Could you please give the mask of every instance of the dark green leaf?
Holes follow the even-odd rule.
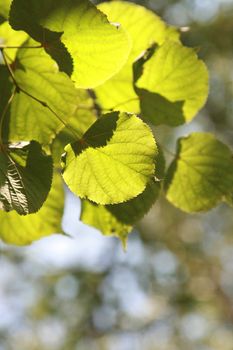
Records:
[[[7,211],[16,210],[19,214],[24,215],[38,211],[46,199],[51,186],[52,176],[52,158],[43,153],[40,145],[36,142],[32,141],[31,143],[24,143],[12,144],[7,147],[3,146],[0,152],[0,209]]]

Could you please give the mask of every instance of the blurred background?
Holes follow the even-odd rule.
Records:
[[[127,253],[123,250],[117,239],[104,237],[96,230],[90,228],[79,222],[80,205],[78,199],[68,192],[63,225],[73,238],[56,235],[44,239],[25,248],[17,248],[0,244],[0,350],[188,350],[233,350],[233,210],[223,204],[206,214],[188,215],[174,208],[162,197],[129,237]],[[171,152],[175,147],[175,141],[179,136],[195,130],[211,131],[220,139],[233,147],[233,0],[144,0],[137,2],[153,10],[169,23],[182,28],[183,41],[186,45],[197,47],[200,55],[206,62],[210,71],[210,95],[206,106],[191,124],[175,128],[159,127],[155,128],[155,135]]]

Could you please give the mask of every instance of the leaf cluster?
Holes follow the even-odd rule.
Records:
[[[166,171],[162,146],[157,145],[151,126],[163,124],[174,127],[191,121],[204,105],[208,94],[208,73],[204,62],[198,58],[196,50],[185,46],[181,42],[179,30],[166,24],[155,14],[141,6],[123,1],[105,2],[96,7],[88,0],[12,0],[2,0],[0,7],[0,15],[4,19],[0,25],[0,49],[2,55],[0,65],[0,212],[1,219],[0,236],[7,243],[22,245],[54,232],[62,232],[61,223],[64,206],[64,194],[62,178],[71,191],[81,199],[82,208],[80,217],[83,222],[99,229],[104,234],[118,236],[124,244],[134,224],[146,214],[158,197],[161,190],[173,205],[187,212],[196,212],[209,210],[223,200],[231,201],[233,190],[233,166],[231,149],[208,133],[194,133],[178,140],[176,156]]]

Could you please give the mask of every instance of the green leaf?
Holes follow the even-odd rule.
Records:
[[[87,198],[99,204],[111,204],[124,202],[140,194],[145,188],[150,179],[154,173],[154,160],[156,153],[156,145],[152,134],[148,126],[135,116],[124,113],[113,112],[105,115],[96,121],[90,129],[86,132],[81,140],[69,145],[65,149],[66,153],[63,160],[64,171],[63,176],[65,181],[70,189],[77,195],[82,198]]]
[[[25,32],[21,31],[16,31],[11,28],[8,22],[5,22],[0,25],[0,43],[1,45],[10,46],[20,46],[26,41],[28,36]],[[4,52],[10,61],[14,61],[15,57],[18,50],[17,48],[15,49],[11,48],[9,49],[5,49]]]
[[[68,33],[63,35],[62,40],[71,55],[73,59],[74,69],[72,76],[72,78],[75,82],[76,87],[83,88],[94,88],[109,79],[117,73],[125,63],[127,59],[130,47],[130,42],[125,32],[120,27],[119,29],[105,21],[105,17],[102,17],[103,19],[101,23],[96,22],[96,25],[90,30],[89,26],[81,31],[76,33]],[[87,14],[86,18],[89,18],[89,14]]]
[[[23,92],[19,92],[14,98],[11,108],[11,114],[9,126],[9,139],[12,141],[27,140],[35,140],[43,144],[49,144],[55,136],[64,126],[62,120],[66,123],[78,107],[78,92],[69,78],[65,73],[59,72],[57,65],[43,49],[37,48],[32,49],[22,49],[18,52],[16,65],[14,75],[17,82],[21,89],[32,95],[35,99],[27,95]],[[36,45],[36,41],[28,40],[27,45]],[[44,103],[40,103],[34,99],[39,100]]]
[[[10,22],[13,28],[17,30],[24,30],[36,40],[42,42],[49,53],[49,48],[55,46],[60,39],[65,46],[73,60],[73,71],[72,78],[75,82],[77,87],[86,88],[94,87],[102,83],[118,72],[123,65],[127,60],[130,48],[130,42],[124,30],[109,23],[107,19],[92,3],[87,0],[44,0],[39,2],[36,0],[14,0],[11,8],[10,17]]]
[[[192,134],[179,140],[177,150],[177,154],[175,159],[171,164],[167,172],[165,182],[165,187],[167,199],[174,205],[187,212],[192,212],[205,211],[211,209],[227,196],[233,189],[233,160],[231,150],[224,144],[216,139],[213,135],[206,133],[192,133]]]
[[[132,42],[132,48],[128,59],[125,65],[118,74],[115,75],[105,83],[95,89],[98,101],[104,109],[111,109],[139,113],[140,109],[138,98],[133,88],[133,76],[132,63],[149,47],[155,43],[161,45],[167,38],[178,40],[179,36],[178,32],[172,27],[168,27],[157,15],[143,7],[135,4],[123,1],[103,2],[97,7],[107,15],[109,20],[112,22],[120,23],[127,32]]]
[[[107,236],[114,236],[118,237],[121,241],[124,247],[126,246],[127,236],[132,230],[132,226],[123,223],[117,220],[117,218],[109,212],[106,207],[102,205],[98,205],[87,200],[82,200],[81,214],[80,217],[81,221],[86,224],[94,227],[98,229],[103,234]]]
[[[1,224],[0,231],[0,238],[5,242],[9,244],[20,245],[26,245],[31,243],[36,240],[54,233],[62,232],[61,223],[64,207],[64,192],[60,174],[55,173],[53,179],[51,190],[46,201],[41,209],[37,213],[24,216],[20,216],[16,211],[6,212],[0,211],[0,220]]]
[[[208,93],[208,73],[205,64],[197,57],[196,53],[193,49],[182,46],[180,43],[172,41],[167,41],[155,51],[154,55],[144,64],[142,76],[137,81],[136,86],[138,87],[160,95],[164,98],[171,102],[183,102],[183,116],[186,121],[190,121],[203,106],[206,100]],[[176,121],[172,124],[175,125]]]
[[[10,7],[12,0],[1,0],[0,7],[0,15],[7,19],[8,17],[9,12],[10,8]]]
[[[3,146],[1,147],[0,156],[0,209],[7,211],[16,210],[19,214],[24,215],[38,211],[46,199],[51,186],[52,176],[52,158],[43,153],[40,145],[33,141],[30,143],[25,143],[12,144],[7,147]]]

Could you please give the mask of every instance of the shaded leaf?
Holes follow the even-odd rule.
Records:
[[[9,73],[5,65],[0,65],[0,119],[7,103],[12,93],[13,87],[13,85],[10,79]]]
[[[160,191],[160,183],[155,180],[151,180],[147,185],[145,190],[140,194],[136,197],[127,202],[114,205],[109,205],[105,207],[117,220],[123,224],[132,225],[141,219],[150,209],[157,199]]]
[[[29,244],[36,240],[54,233],[62,232],[61,223],[64,207],[64,190],[60,174],[56,173],[54,175],[51,189],[47,199],[43,206],[37,213],[24,216],[20,216],[16,211],[6,212],[0,211],[0,219],[1,223],[0,232],[0,238],[5,242],[9,244],[20,245],[24,245]]]
[[[24,215],[38,211],[46,199],[51,186],[52,176],[52,158],[44,154],[39,144],[33,141],[30,143],[21,143],[9,145],[7,149],[2,147],[0,154],[0,209],[7,211],[16,210],[19,214]]]
[[[157,125],[164,124],[172,126],[177,126],[184,123],[185,119],[183,113],[183,107],[184,103],[183,101],[179,102],[171,102],[167,99],[158,94],[150,92],[144,89],[139,89],[137,90],[140,101],[140,107],[142,116],[145,121],[154,124],[152,125]]]

